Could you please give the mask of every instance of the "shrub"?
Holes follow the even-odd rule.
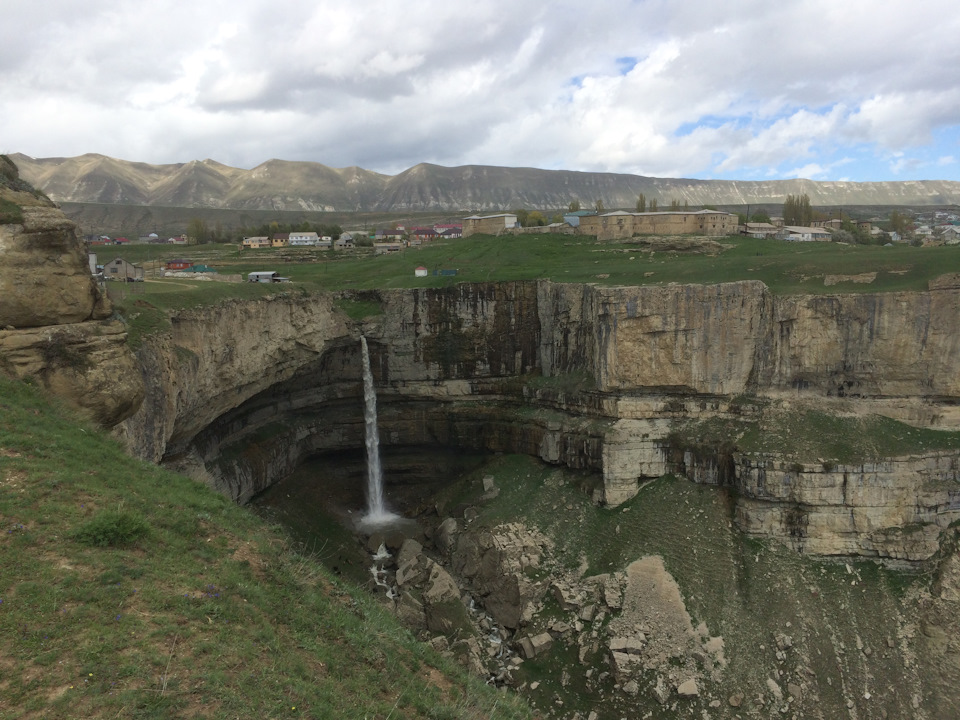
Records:
[[[141,514],[119,510],[106,510],[100,512],[76,531],[74,536],[76,540],[84,544],[97,547],[120,547],[132,545],[147,535],[150,529],[149,525]]]

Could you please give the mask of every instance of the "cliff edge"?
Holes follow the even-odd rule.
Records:
[[[132,354],[126,345],[126,330],[122,323],[113,320],[110,302],[92,277],[76,226],[48,199],[20,180],[15,166],[6,157],[0,156],[0,299],[0,370],[18,379],[32,378],[104,427],[110,427],[132,414],[143,400],[143,383]]]

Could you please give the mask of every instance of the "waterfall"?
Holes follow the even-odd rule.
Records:
[[[379,438],[377,422],[376,396],[370,364],[368,347],[365,337],[361,336],[363,371],[365,438],[367,457],[367,473],[368,477],[367,490],[367,511],[362,520],[362,523],[375,525],[390,522],[398,517],[386,510],[383,497],[383,481],[379,450]]]

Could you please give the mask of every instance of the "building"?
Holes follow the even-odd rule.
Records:
[[[281,248],[286,247],[291,244],[289,241],[289,233],[275,233],[271,239],[271,247],[276,248]]]
[[[267,248],[271,247],[271,239],[265,236],[257,236],[253,237],[246,237],[242,239],[242,248],[254,249]]]
[[[336,249],[350,249],[354,248],[354,244],[353,235],[349,233],[343,233],[340,237],[335,240],[334,243]]]
[[[142,281],[144,277],[144,271],[142,267],[128,262],[123,259],[118,257],[103,266],[103,274],[104,278],[129,282],[138,281]]]
[[[779,229],[771,223],[761,222],[749,222],[742,226],[741,234],[760,239],[770,237],[775,237]]]
[[[499,214],[484,216],[475,215],[463,219],[463,237],[468,237],[475,234],[482,234],[497,235],[507,229],[514,228],[519,226],[517,215],[507,213]]]
[[[433,228],[438,237],[449,238],[461,238],[463,234],[463,225],[458,223],[444,223],[442,224],[434,224]]]
[[[388,241],[384,242],[374,242],[375,255],[381,255],[394,253],[402,251],[404,246],[402,241]]]
[[[824,228],[820,228],[800,226],[784,226],[778,232],[777,237],[789,241],[802,241],[806,242],[813,241],[830,241],[832,237],[831,233]]]
[[[404,230],[400,227],[395,229],[376,229],[374,237],[375,242],[381,242],[398,241],[403,239],[405,234]]]
[[[434,228],[418,227],[413,227],[408,232],[408,236],[412,244],[420,244],[424,242],[428,242],[436,239],[437,233]]]
[[[289,246],[313,246],[317,245],[319,241],[319,237],[317,233],[313,231],[300,231],[289,233]]]
[[[584,216],[580,218],[579,233],[589,235],[594,235],[600,240],[619,239],[642,235],[686,235],[719,236],[734,235],[738,233],[738,215],[712,210],[700,210],[698,211],[673,211],[638,213],[617,211],[600,215]]]
[[[588,210],[579,210],[575,211],[570,211],[563,214],[563,221],[572,227],[579,227],[581,218],[585,217],[594,216],[598,214],[596,211]]]

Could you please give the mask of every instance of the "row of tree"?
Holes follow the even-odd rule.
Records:
[[[807,194],[804,194],[796,196],[788,194],[783,207],[783,213],[784,225],[793,226],[809,226],[814,218],[814,212],[811,207],[809,198]]]
[[[340,225],[334,224],[312,223],[306,221],[299,223],[280,223],[276,221],[255,226],[244,226],[226,231],[218,221],[212,228],[203,218],[194,218],[189,221],[186,234],[193,242],[200,244],[238,241],[245,237],[260,236],[271,237],[277,233],[308,232],[313,231],[322,236],[329,236],[335,239],[339,238],[343,231]]]

